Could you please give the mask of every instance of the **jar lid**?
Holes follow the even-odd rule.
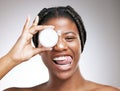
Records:
[[[56,45],[58,41],[58,36],[56,31],[51,28],[47,28],[45,29],[39,33],[39,41],[42,46],[47,47],[52,47]]]

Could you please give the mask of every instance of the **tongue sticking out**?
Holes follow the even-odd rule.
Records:
[[[73,59],[69,56],[65,56],[63,57],[59,57],[54,59],[54,62],[59,65],[64,65],[71,64],[72,60]]]

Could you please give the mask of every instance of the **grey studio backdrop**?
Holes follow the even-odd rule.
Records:
[[[0,57],[6,54],[11,48],[15,43],[20,34],[25,21],[25,19],[27,15],[31,15],[31,23],[40,10],[45,7],[57,6],[70,5],[80,14],[84,22],[87,32],[87,41],[86,43],[84,52],[82,54],[80,62],[80,67],[82,74],[83,75],[85,79],[93,81],[98,83],[105,84],[113,86],[120,88],[120,36],[120,0],[0,0]],[[8,73],[0,82],[0,91],[1,91],[6,88],[15,86],[20,87],[28,87],[36,85],[44,82],[48,80],[48,75],[46,67],[43,64],[40,57],[37,54],[36,56],[32,58],[28,61],[21,64],[17,66]]]

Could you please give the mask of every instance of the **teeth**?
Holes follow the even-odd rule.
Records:
[[[56,60],[66,60],[68,58],[65,56],[59,56],[61,57],[56,57],[52,60],[58,61]]]

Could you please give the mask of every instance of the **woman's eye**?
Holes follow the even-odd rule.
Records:
[[[76,38],[74,37],[66,37],[65,40],[69,42],[71,42]]]

